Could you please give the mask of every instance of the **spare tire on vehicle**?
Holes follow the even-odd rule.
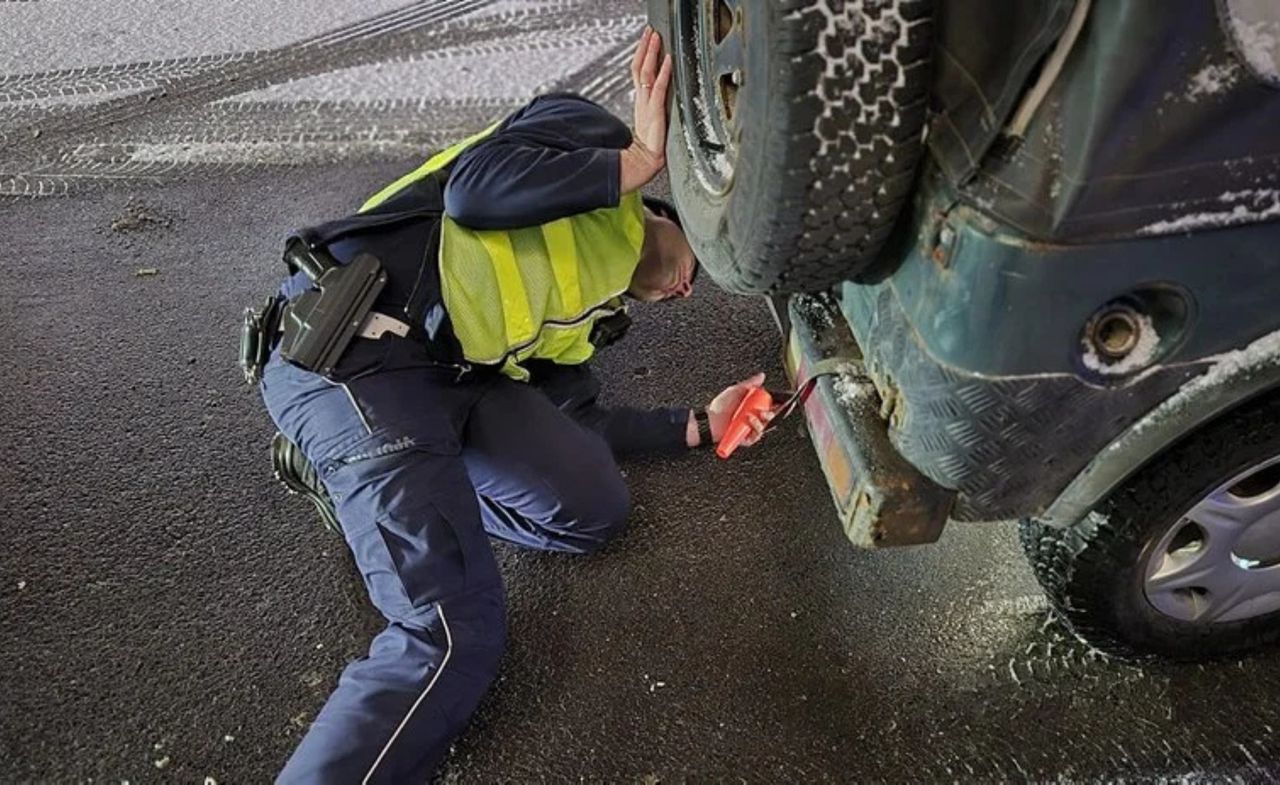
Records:
[[[650,20],[674,58],[675,85],[667,154],[673,194],[694,250],[712,277],[725,289],[744,294],[820,291],[867,269],[886,240],[912,188],[923,144],[932,38],[932,0],[649,0]]]

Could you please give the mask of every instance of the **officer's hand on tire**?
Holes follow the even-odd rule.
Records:
[[[657,32],[646,26],[630,66],[635,89],[634,126],[632,144],[620,153],[620,187],[623,194],[636,190],[651,181],[664,167],[667,129],[667,92],[671,78],[672,64],[671,55],[662,56],[662,41]]]
[[[713,442],[718,443],[742,400],[753,388],[762,386],[766,375],[762,372],[726,388],[713,399],[706,409]],[[749,418],[748,423],[753,431],[742,441],[742,446],[751,446],[760,441],[768,424],[776,414],[770,410]]]

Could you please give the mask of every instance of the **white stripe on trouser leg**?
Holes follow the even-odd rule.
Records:
[[[437,603],[437,609],[446,637],[446,651],[435,673],[423,691],[418,697],[383,748],[362,780],[362,785],[367,785],[369,781],[403,729],[412,718],[418,707],[427,696],[440,676],[449,660],[452,648],[452,640],[442,604]]]

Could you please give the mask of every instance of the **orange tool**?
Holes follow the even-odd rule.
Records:
[[[747,418],[751,415],[760,416],[763,412],[771,410],[775,413],[775,418],[765,425],[766,431],[774,427],[804,404],[815,387],[818,377],[835,372],[830,370],[825,370],[810,376],[793,391],[787,392],[771,393],[761,387],[752,387],[744,397],[735,411],[715,451],[720,458],[727,459],[741,444],[752,431]],[[775,395],[783,400],[775,406]]]
[[[762,387],[753,387],[741,400],[717,446],[716,453],[721,459],[727,459],[751,433],[751,427],[748,420],[751,415],[759,416],[773,407],[773,396]]]

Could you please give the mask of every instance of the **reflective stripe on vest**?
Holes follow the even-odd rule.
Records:
[[[519,363],[535,357],[572,365],[588,360],[595,350],[589,339],[596,320],[626,310],[621,295],[629,288],[644,240],[643,206],[638,191],[622,197],[617,208],[605,208],[552,221],[538,226],[509,230],[475,230],[462,226],[446,216],[442,219],[439,258],[443,302],[466,359],[477,364],[501,365],[504,374],[525,381],[529,374]],[[445,149],[369,198],[358,212],[371,211],[415,182],[449,165],[467,148],[494,133],[499,122]]]
[[[466,360],[482,365],[501,365],[504,373],[520,381],[529,378],[521,363],[528,359],[546,359],[565,364],[584,363],[595,352],[589,338],[596,320],[626,309],[621,297],[629,287],[643,244],[643,206],[638,192],[624,196],[618,207],[599,209],[531,227],[509,230],[475,230],[459,225],[447,216],[443,219],[439,259],[443,300]]]

